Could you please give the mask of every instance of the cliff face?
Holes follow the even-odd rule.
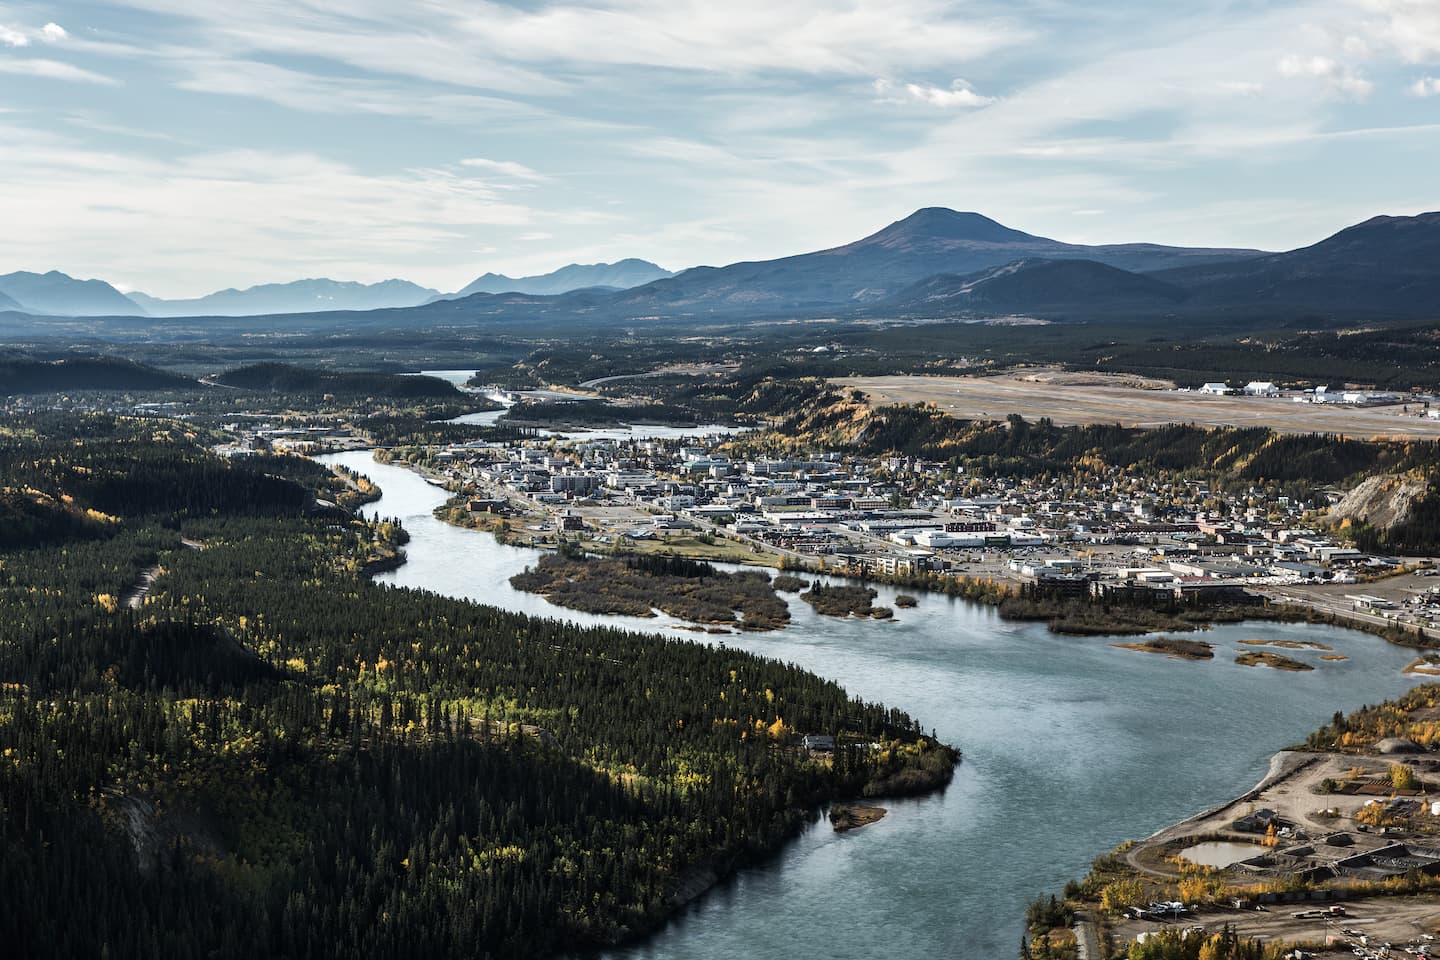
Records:
[[[1429,485],[1423,480],[1412,476],[1386,474],[1367,478],[1345,495],[1327,514],[1327,520],[1338,525],[1346,520],[1365,523],[1378,530],[1388,531],[1404,523],[1410,516],[1415,502],[1426,494]]]

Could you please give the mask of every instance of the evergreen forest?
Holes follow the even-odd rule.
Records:
[[[0,944],[19,957],[533,957],[618,941],[651,929],[716,877],[772,852],[833,799],[929,790],[948,782],[957,756],[902,712],[853,698],[837,685],[793,666],[730,649],[545,620],[368,581],[364,573],[404,548],[399,523],[361,521],[346,508],[376,495],[369,483],[291,456],[217,458],[193,426],[157,418],[39,415],[9,421],[0,441],[0,900]],[[837,735],[834,754],[809,754],[797,742],[808,731]]]

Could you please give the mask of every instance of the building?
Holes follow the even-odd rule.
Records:
[[[1279,388],[1272,382],[1265,381],[1252,381],[1243,388],[1243,393],[1247,396],[1255,396],[1272,397],[1279,396],[1280,392]]]
[[[1204,384],[1199,388],[1198,392],[1202,394],[1222,396],[1227,395],[1231,392],[1227,384],[1222,382],[1209,382]]]

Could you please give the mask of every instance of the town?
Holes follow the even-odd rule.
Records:
[[[484,441],[392,451],[456,494],[454,520],[505,534],[508,542],[545,547],[571,540],[598,552],[655,552],[878,578],[964,578],[1033,588],[1050,597],[1111,599],[1142,607],[1273,601],[1302,605],[1366,629],[1403,628],[1423,639],[1440,628],[1440,580],[1431,559],[1363,553],[1343,537],[1344,492],[1327,488],[1306,499],[1274,493],[1257,486],[1225,493],[1196,480],[1156,480],[1109,468],[1093,479],[970,476],[962,467],[910,457],[861,458],[825,450],[786,456],[752,452],[743,432],[652,438],[635,428],[591,437],[584,431],[520,440]],[[369,445],[366,436],[339,426],[282,426],[232,423],[240,449],[261,448],[304,453]]]

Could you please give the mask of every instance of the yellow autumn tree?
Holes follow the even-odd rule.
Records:
[[[1117,913],[1140,902],[1143,892],[1142,886],[1139,880],[1135,878],[1124,878],[1108,884],[1101,892],[1101,907],[1108,911]]]
[[[1406,764],[1395,764],[1390,767],[1390,779],[1393,788],[1397,790],[1406,790],[1417,789],[1417,779],[1413,768]]]

